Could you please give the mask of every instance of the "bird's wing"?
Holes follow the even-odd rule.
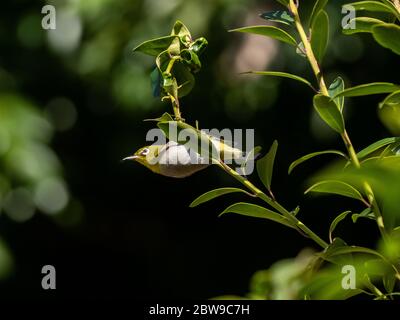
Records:
[[[206,160],[203,158],[196,152],[183,145],[181,145],[173,141],[171,141],[161,148],[160,153],[159,160],[160,158],[160,164],[168,165],[172,165],[207,164]]]
[[[220,154],[220,157],[224,160],[231,160],[243,158],[244,154],[245,153],[241,150],[232,146],[231,144],[220,139],[210,136],[210,140],[213,144],[214,146]]]

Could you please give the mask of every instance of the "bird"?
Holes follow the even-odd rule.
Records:
[[[132,160],[142,164],[153,172],[165,176],[175,178],[184,178],[190,176],[195,173],[206,168],[213,163],[213,160],[202,156],[185,145],[179,144],[174,141],[170,141],[162,145],[152,145],[143,147],[138,150],[131,156],[125,157],[122,161]],[[227,161],[243,158],[243,153],[240,149],[232,147],[220,140],[214,137],[210,137],[210,140],[217,151],[219,152],[220,160]]]

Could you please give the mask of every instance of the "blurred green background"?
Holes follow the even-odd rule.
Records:
[[[255,128],[256,143],[267,149],[275,138],[280,144],[274,180],[274,193],[288,208],[302,205],[301,219],[318,232],[325,232],[334,216],[353,205],[351,201],[324,198],[316,200],[303,197],[304,180],[328,160],[321,157],[289,177],[286,170],[291,161],[306,153],[327,148],[341,148],[341,141],[317,118],[311,107],[312,92],[296,82],[238,74],[251,69],[288,71],[312,79],[312,75],[305,60],[290,48],[263,37],[228,33],[230,28],[265,23],[258,14],[280,7],[272,0],[112,0],[29,1],[13,0],[2,3],[0,20],[0,297],[87,298],[207,298],[218,295],[247,293],[249,277],[257,270],[268,268],[274,261],[295,256],[303,248],[314,244],[295,232],[268,222],[233,216],[217,218],[218,213],[227,205],[241,197],[218,200],[195,209],[189,209],[188,204],[200,194],[216,187],[234,185],[235,181],[212,167],[184,180],[175,180],[155,175],[136,164],[119,162],[123,158],[145,144],[145,134],[152,124],[141,120],[155,118],[170,108],[152,96],[149,75],[154,62],[148,56],[132,53],[133,47],[145,40],[168,34],[175,20],[180,19],[188,26],[194,37],[205,36],[210,44],[202,57],[203,68],[196,78],[197,84],[192,93],[181,101],[183,116],[192,123],[197,119],[203,128]],[[375,81],[396,81],[398,60],[391,52],[378,46],[367,36],[342,36],[340,29],[342,1],[331,1],[331,43],[323,68],[329,83],[340,73],[348,86]],[[359,149],[389,134],[377,118],[376,107],[381,97],[351,99],[347,109],[348,127],[354,143]],[[355,225],[343,223],[342,232],[351,231],[350,240],[364,234],[364,245],[373,245],[378,236],[375,226],[366,222]],[[41,290],[41,267],[47,264],[55,265],[57,272],[57,291]],[[47,4],[56,6],[57,30],[42,30],[42,7]],[[301,1],[304,12],[311,9],[314,1]]]

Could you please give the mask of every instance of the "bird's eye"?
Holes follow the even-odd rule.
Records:
[[[146,148],[142,150],[140,154],[143,156],[149,155],[148,154],[150,150],[147,148]]]

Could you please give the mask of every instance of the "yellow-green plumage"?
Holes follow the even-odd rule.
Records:
[[[146,167],[155,173],[170,177],[179,178],[183,178],[188,176],[209,166],[211,161],[202,157],[197,153],[192,151],[183,145],[178,144],[175,142],[171,141],[164,145],[154,145],[142,147],[131,156],[124,159],[125,160],[133,160],[138,162]],[[232,147],[214,138],[209,139],[220,154],[221,159],[228,160],[237,159],[243,155],[242,151]]]

